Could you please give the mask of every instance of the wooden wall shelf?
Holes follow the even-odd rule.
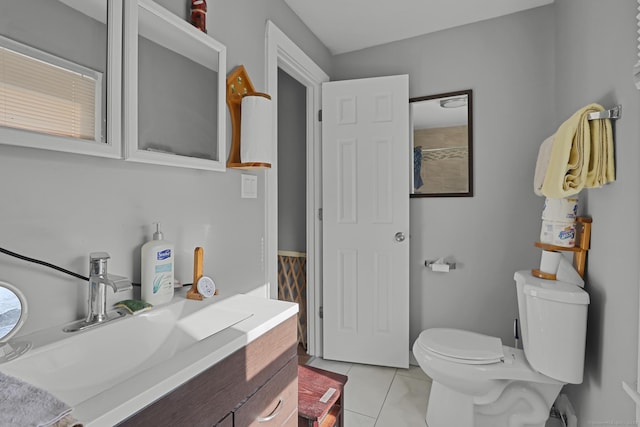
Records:
[[[579,275],[584,278],[584,272],[586,264],[586,256],[590,246],[590,239],[592,222],[592,218],[582,217],[576,217],[576,229],[579,234],[576,240],[577,241],[577,245],[573,247],[564,247],[535,241],[534,246],[549,251],[558,251],[573,252],[574,256],[573,263]],[[537,277],[550,280],[556,280],[556,275],[543,272],[538,269],[532,269],[532,274]]]

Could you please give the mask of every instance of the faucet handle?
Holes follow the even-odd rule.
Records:
[[[89,254],[90,262],[90,275],[102,275],[107,274],[107,261],[111,256],[106,252],[93,252]]]
[[[91,252],[89,256],[90,257],[90,261],[92,261],[104,259],[109,259],[110,257],[110,255],[106,252]]]

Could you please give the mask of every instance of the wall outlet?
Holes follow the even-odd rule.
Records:
[[[241,198],[257,198],[258,192],[257,184],[258,182],[257,176],[253,175],[243,174],[241,176]]]

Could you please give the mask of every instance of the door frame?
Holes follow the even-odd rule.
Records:
[[[306,147],[307,185],[306,205],[307,277],[307,309],[308,353],[313,356],[322,356],[322,323],[320,317],[320,308],[322,301],[321,255],[322,251],[322,229],[319,214],[322,205],[321,194],[321,125],[317,115],[321,107],[321,84],[329,80],[329,76],[269,19],[266,24],[265,44],[267,93],[271,94],[273,106],[272,169],[265,174],[265,280],[268,298],[277,299],[278,279],[277,263],[278,241],[278,184],[277,180],[278,162],[277,156],[278,90],[278,67],[306,87],[307,105]]]

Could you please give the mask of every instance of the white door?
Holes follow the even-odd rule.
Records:
[[[323,267],[323,357],[328,359],[407,368],[409,360],[409,185],[410,168],[408,75],[323,83],[322,89]]]

